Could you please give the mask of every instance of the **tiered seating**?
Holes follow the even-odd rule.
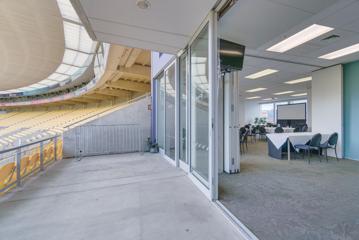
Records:
[[[46,167],[56,159],[58,160],[62,159],[63,140],[61,134],[70,127],[81,125],[87,121],[89,121],[95,117],[109,113],[127,105],[129,103],[120,103],[115,105],[90,106],[86,107],[41,109],[11,111],[0,114],[0,150],[8,149],[9,151],[0,155],[0,194],[9,190],[16,186],[18,176],[20,176],[20,181],[35,173],[40,170],[42,166]],[[55,138],[43,142],[42,151],[39,143],[34,143],[29,146],[23,146],[24,144],[37,140],[43,139],[47,137],[55,136],[60,135],[56,140],[56,147],[55,144]],[[9,150],[8,148],[14,147],[22,144],[21,153],[20,165],[19,167],[16,160],[17,150]],[[41,155],[43,158],[43,165],[41,165]]]
[[[115,109],[124,104],[120,104],[114,105],[109,105],[97,106],[55,109],[45,109],[8,112],[0,115],[0,149],[2,149],[17,145],[20,138],[22,142],[29,142],[49,136],[59,134],[65,131],[67,126],[77,123],[95,116],[99,114],[110,110]]]

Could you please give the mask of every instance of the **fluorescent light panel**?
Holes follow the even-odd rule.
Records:
[[[307,96],[307,93],[300,93],[298,94],[297,94],[290,95],[294,97]]]
[[[265,69],[265,70],[249,75],[244,78],[253,79],[255,79],[263,77],[268,75],[273,74],[277,72],[278,72],[278,70],[272,69]]]
[[[358,52],[359,52],[359,43],[336,51],[320,56],[319,58],[324,59],[330,60],[338,58],[351,54]]]
[[[256,89],[247,90],[246,92],[250,93],[262,91],[268,89],[266,88],[254,88]]]
[[[292,93],[295,91],[283,91],[285,92],[279,92],[273,94],[275,95],[283,95]]]
[[[247,97],[246,99],[249,100],[254,99],[258,99],[262,97],[259,96],[255,96],[251,97]]]
[[[308,77],[306,77],[298,79],[285,82],[287,84],[295,84],[304,82],[311,81],[312,79],[312,77],[310,76]]]
[[[278,43],[267,49],[267,51],[269,51],[281,53],[285,52],[296,47],[320,36],[324,34],[333,30],[335,29],[333,28],[316,24],[314,24],[310,26],[293,35]]]

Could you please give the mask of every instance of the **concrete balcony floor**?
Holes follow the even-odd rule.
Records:
[[[241,239],[238,232],[234,227],[222,214],[193,184],[183,171],[172,166],[165,160],[158,155],[150,154],[120,154],[84,158],[80,161],[73,159],[65,159],[50,167],[44,172],[26,182],[24,186],[0,198],[0,239],[24,240],[83,239],[129,240],[192,239],[201,240],[217,239],[224,240]]]

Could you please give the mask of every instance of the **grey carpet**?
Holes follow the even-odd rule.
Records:
[[[276,160],[267,156],[267,146],[265,142],[249,143],[249,151],[243,155],[241,163],[241,173],[232,175],[226,174],[220,174],[219,182],[220,201],[247,226],[251,229],[258,238],[264,240],[286,240],[290,239],[311,240],[355,240],[359,239],[359,161],[343,160],[338,162],[334,159],[330,159],[328,163],[323,159],[321,164],[317,158],[313,158],[310,165],[304,160],[299,157],[289,163],[285,160]]]

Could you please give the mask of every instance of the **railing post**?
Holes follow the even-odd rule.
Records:
[[[54,139],[54,161],[57,161],[57,135]]]
[[[40,170],[43,171],[44,171],[44,161],[43,146],[43,142],[41,142],[40,145]]]
[[[16,177],[17,186],[21,186],[21,149],[20,147],[17,151],[16,158],[16,173],[17,179]]]
[[[141,131],[139,126],[138,129],[138,145],[139,143],[138,147],[138,151],[141,152],[141,142],[142,144],[141,139]]]

